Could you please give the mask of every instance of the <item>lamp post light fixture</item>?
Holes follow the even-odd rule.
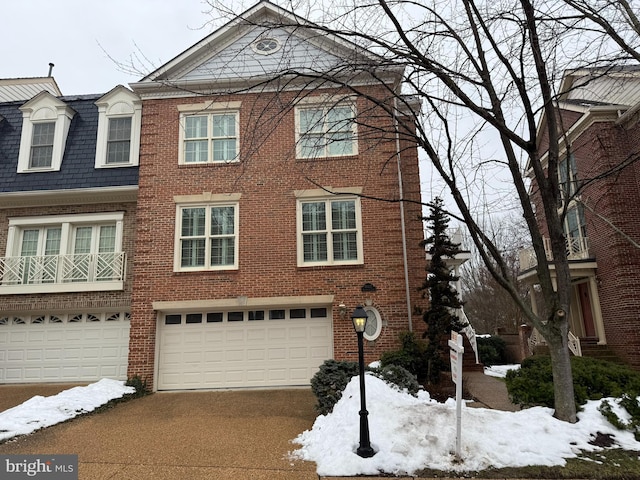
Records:
[[[358,343],[359,367],[360,392],[361,406],[359,414],[360,416],[360,443],[356,453],[361,457],[366,458],[370,458],[376,453],[371,446],[370,442],[368,420],[368,412],[366,408],[365,378],[364,369],[364,357],[363,336],[366,326],[368,318],[367,312],[359,304],[351,316],[354,328],[357,335]]]

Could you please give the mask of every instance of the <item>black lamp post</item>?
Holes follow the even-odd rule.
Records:
[[[371,446],[370,442],[368,420],[368,412],[366,408],[365,380],[364,367],[364,357],[363,336],[368,318],[367,312],[360,306],[357,307],[351,316],[354,328],[356,332],[358,340],[359,371],[361,407],[359,414],[360,416],[360,443],[356,452],[360,457],[367,458],[372,457],[376,453]]]

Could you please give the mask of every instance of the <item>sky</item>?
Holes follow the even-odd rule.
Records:
[[[153,67],[159,67],[212,32],[211,17],[205,13],[210,7],[202,0],[30,0],[8,1],[2,3],[2,33],[3,39],[0,56],[0,78],[17,78],[47,76],[50,62],[55,64],[52,73],[64,95],[106,93],[117,85],[138,81],[143,76],[122,71],[118,64],[134,64],[146,74]],[[247,0],[233,0],[227,3],[235,9],[245,10],[255,2]]]
[[[381,472],[403,475],[413,473],[426,467],[448,471],[476,471],[491,467],[514,467],[530,465],[565,465],[565,459],[575,457],[580,450],[595,451],[600,448],[589,444],[597,432],[613,435],[618,447],[630,450],[640,450],[640,442],[635,441],[631,432],[617,430],[596,410],[600,402],[589,402],[578,415],[579,422],[571,424],[554,419],[552,409],[536,407],[516,412],[507,412],[462,406],[461,463],[454,462],[456,405],[452,398],[442,404],[430,399],[427,392],[421,392],[417,398],[398,390],[375,377],[366,375],[367,405],[371,443],[377,454],[365,460],[354,453],[359,443],[359,416],[360,402],[358,377],[353,378],[330,414],[317,417],[313,427],[292,440],[290,458],[315,462],[319,476],[334,476],[375,475]],[[34,397],[22,404],[0,413],[0,440],[28,434],[74,417],[83,412],[89,412],[110,400],[132,392],[132,387],[125,387],[122,381],[104,379],[84,387],[75,387],[50,397]],[[624,419],[629,417],[618,409],[613,401],[614,410]],[[505,371],[491,371],[492,376],[501,376]]]

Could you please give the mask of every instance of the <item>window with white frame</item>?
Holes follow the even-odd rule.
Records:
[[[357,154],[355,107],[350,103],[340,103],[334,105],[326,106],[318,105],[300,106],[296,107],[296,130],[297,158],[317,158],[353,155]]]
[[[77,215],[10,218],[6,256],[0,260],[2,274],[1,287],[21,286],[27,287],[45,284],[60,284],[106,282],[122,283],[124,272],[124,254],[122,250],[123,212],[84,214]]]
[[[175,270],[181,271],[238,269],[238,203],[222,203],[220,204],[196,205],[178,205],[176,232],[176,241]]]
[[[239,143],[238,132],[239,113],[235,111],[216,111],[213,112],[184,113],[181,118],[181,163],[188,164],[233,162],[238,160]]]
[[[298,266],[326,265],[357,264],[363,263],[360,206],[359,198],[334,197],[330,199],[311,199],[299,200],[298,211]]]
[[[98,107],[99,114],[95,166],[97,168],[105,168],[135,166],[139,164],[139,152],[141,121],[141,101],[135,94],[124,87],[119,86],[95,102]]]
[[[19,107],[23,114],[20,149],[18,159],[18,173],[23,173],[49,171],[56,171],[60,170],[67,137],[71,121],[75,113],[73,109],[57,98],[47,92],[43,92]]]

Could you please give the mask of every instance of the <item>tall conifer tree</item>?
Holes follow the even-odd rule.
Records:
[[[446,258],[454,258],[460,251],[460,245],[452,242],[448,234],[449,217],[444,210],[442,199],[436,198],[429,204],[430,212],[429,216],[423,218],[427,223],[431,235],[421,243],[427,248],[430,260],[426,268],[427,274],[422,287],[423,295],[428,295],[430,302],[429,309],[423,313],[423,319],[427,325],[427,329],[423,336],[428,340],[426,352],[428,366],[427,379],[429,383],[438,383],[441,371],[446,365],[446,339],[452,330],[460,331],[464,326],[456,314],[456,310],[462,307],[462,303],[456,290],[453,285],[458,279],[446,262]]]

